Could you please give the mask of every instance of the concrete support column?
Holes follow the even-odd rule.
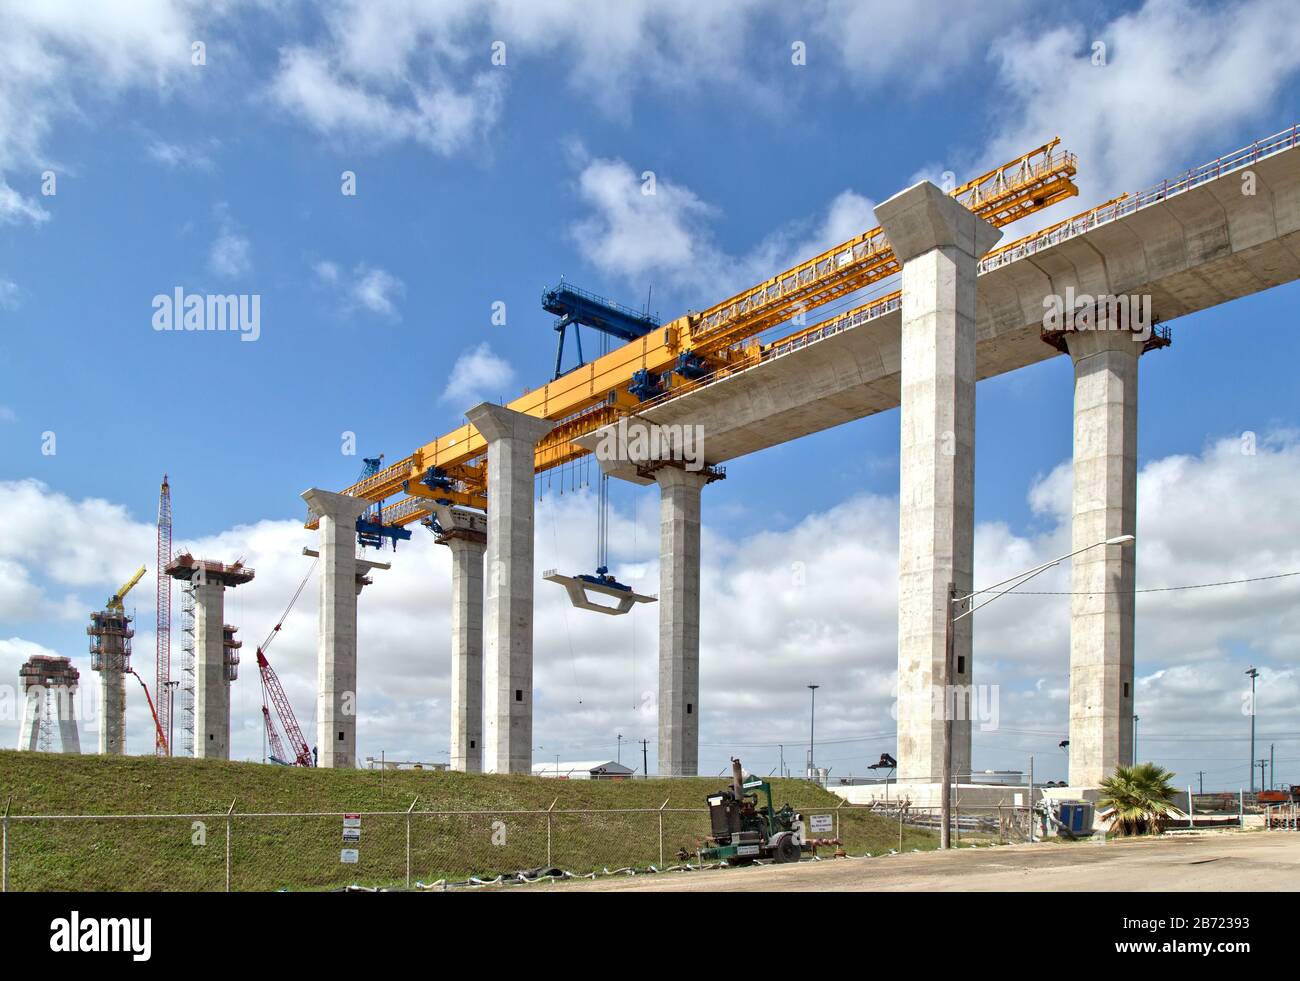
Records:
[[[949,583],[965,594],[973,588],[976,284],[977,261],[996,243],[1002,233],[926,181],[904,191],[878,206],[875,212],[902,266],[899,597],[898,648],[898,780],[930,783],[942,779],[944,708],[954,697],[942,689],[945,668]],[[952,757],[955,781],[970,781],[969,694],[956,696]],[[970,617],[956,624],[951,683],[964,693],[972,678]]]
[[[56,713],[61,742],[62,752],[78,754],[81,752],[76,713],[76,701],[79,691],[77,686],[62,688],[57,688],[54,693],[55,697]]]
[[[483,771],[483,565],[486,543],[457,538],[448,542],[453,558],[452,581],[451,735],[450,764],[452,770],[476,773]]]
[[[195,731],[194,754],[196,758],[228,760],[230,733],[230,690],[225,675],[224,586],[220,581],[193,582],[195,641]]]
[[[1072,558],[1070,666],[1069,780],[1071,787],[1095,787],[1120,764],[1129,765],[1133,746],[1134,668],[1135,547],[1091,547]],[[1130,331],[1103,328],[1094,330],[1065,332],[1064,338],[1075,368],[1072,548],[1079,549],[1119,536],[1136,534],[1138,360],[1144,345]]]
[[[488,443],[487,481],[486,614],[484,625],[484,767],[488,772],[531,773],[532,749],[534,525],[534,464],[536,443],[552,429],[555,423],[485,402],[468,411],[467,418]]]
[[[41,722],[45,708],[45,690],[38,686],[23,691],[23,715],[17,747],[18,751],[37,751],[39,747],[39,739]]]
[[[698,775],[699,703],[699,684],[701,491],[711,477],[706,471],[690,471],[666,465],[653,472],[661,494],[660,584],[659,613],[658,769],[661,775]]]
[[[483,571],[487,537],[485,515],[468,510],[439,505],[435,508],[440,532],[437,542],[449,547],[452,554],[450,769],[463,772],[483,772]]]
[[[98,709],[99,714],[98,751],[99,755],[123,755],[125,751],[125,693],[124,672],[106,664],[105,668],[99,672],[99,686]],[[120,661],[120,658],[107,657],[106,662]]]
[[[356,521],[370,504],[367,500],[313,488],[301,495],[313,512],[319,516],[320,591],[317,668],[317,766],[328,768],[354,768],[356,764],[357,610],[357,600],[360,590],[356,552]]]

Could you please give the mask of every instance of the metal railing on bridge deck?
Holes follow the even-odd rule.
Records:
[[[1080,235],[1142,209],[1165,201],[1232,172],[1242,170],[1262,160],[1300,145],[1300,123],[1248,145],[1145,190],[1108,203],[1030,237],[1008,249],[996,252],[982,260],[978,267],[981,274],[990,271]]]

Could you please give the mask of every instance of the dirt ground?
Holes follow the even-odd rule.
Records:
[[[839,859],[687,873],[648,874],[506,888],[521,892],[605,891],[1127,891],[1300,891],[1300,834],[1292,832],[1208,832],[1208,833],[1096,843],[1046,843],[884,856],[870,859]]]

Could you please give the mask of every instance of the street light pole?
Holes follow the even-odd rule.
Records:
[[[951,818],[952,750],[953,746],[951,701],[952,695],[953,660],[957,592],[954,582],[949,582],[947,596],[948,615],[946,619],[943,688],[943,743],[941,813],[941,849],[951,848]]]
[[[1121,535],[1080,548],[988,587],[960,596],[956,595],[955,585],[950,582],[946,608],[945,655],[943,673],[944,692],[943,757],[943,787],[941,795],[941,849],[951,848],[950,834],[952,757],[952,724],[950,705],[955,622],[966,617],[1039,575],[1080,553],[1101,546],[1122,546],[1131,544],[1136,540],[1134,535]],[[994,594],[975,606],[973,599],[987,593]],[[964,605],[965,609],[960,613],[955,612],[958,605]],[[1031,779],[1030,794],[1030,808],[1033,804]]]
[[[807,685],[810,691],[810,743],[808,767],[810,775],[814,774],[815,768],[815,691],[821,686],[814,684]]]
[[[1140,717],[1136,714],[1133,715],[1133,741],[1131,765],[1136,767],[1138,760],[1138,724]]]
[[[1255,791],[1253,774],[1255,763],[1256,710],[1256,680],[1260,672],[1252,665],[1245,673],[1251,680],[1250,716],[1251,722],[1250,748],[1249,763],[1250,787],[1251,793]]]

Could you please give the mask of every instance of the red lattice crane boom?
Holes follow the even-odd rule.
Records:
[[[169,483],[165,473],[160,489],[157,522],[156,553],[156,667],[155,692],[159,695],[157,723],[156,756],[171,755],[166,734],[171,731],[171,700],[168,696],[170,676],[171,579],[166,570],[172,556],[172,510]]]
[[[315,567],[314,563],[298,587],[281,617],[257,651],[257,661],[263,689],[263,716],[272,758],[278,762],[311,768],[316,764],[281,683],[264,654],[279,632],[306,585]],[[270,710],[272,706],[288,740],[292,758],[286,752]]]

